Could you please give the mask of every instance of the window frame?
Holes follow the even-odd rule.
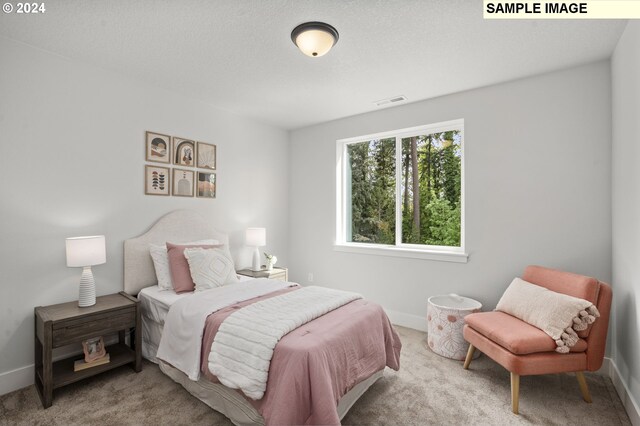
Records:
[[[354,137],[336,140],[336,231],[334,245],[334,250],[344,252],[424,259],[466,263],[469,257],[466,252],[465,213],[465,146],[464,119],[457,119],[448,121]],[[402,243],[402,139],[416,136],[442,132],[459,129],[461,138],[460,144],[461,156],[461,193],[460,198],[461,215],[460,246],[456,247]],[[347,145],[355,143],[388,138],[395,138],[395,176],[396,180],[395,215],[395,244],[376,244],[352,242],[346,242],[347,220],[347,164]]]

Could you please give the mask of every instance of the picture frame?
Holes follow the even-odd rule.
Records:
[[[202,198],[208,198],[212,199],[216,198],[216,188],[217,184],[216,179],[216,174],[211,172],[198,172],[198,177],[196,193],[197,197]]]
[[[182,166],[193,167],[195,166],[195,142],[192,140],[173,136],[173,164]]]
[[[202,142],[197,142],[197,167],[207,169],[216,170],[216,152],[217,148],[215,144],[210,144]]]
[[[153,162],[171,164],[171,136],[149,131],[145,131],[145,160],[149,162]]]
[[[173,168],[172,185],[172,196],[189,197],[194,197],[195,193],[195,171],[185,169]]]
[[[145,195],[153,195],[170,196],[170,168],[151,165],[145,165]]]
[[[85,362],[90,363],[105,356],[106,352],[103,337],[99,337],[93,338],[86,340],[82,342],[83,350],[85,357]]]

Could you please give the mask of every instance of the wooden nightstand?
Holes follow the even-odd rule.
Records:
[[[53,390],[94,375],[95,375],[129,363],[136,372],[141,371],[141,317],[137,298],[122,292],[96,298],[96,304],[90,307],[80,308],[77,301],[49,306],[35,308],[35,384],[44,408],[51,407],[53,399]],[[115,333],[119,335],[118,343],[107,346],[106,349],[110,356],[109,363],[74,372],[74,361],[83,358],[83,354],[53,362],[52,353],[54,348],[76,343],[80,344],[83,340]],[[125,330],[131,330],[129,347],[125,342]]]
[[[279,280],[284,281],[288,281],[288,269],[283,267],[278,267],[274,266],[272,271],[268,271],[263,265],[263,269],[259,271],[254,271],[250,269],[244,269],[236,271],[236,273],[242,275],[255,278],[265,278]]]

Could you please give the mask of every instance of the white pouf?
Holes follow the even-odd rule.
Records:
[[[465,360],[469,345],[464,339],[463,335],[464,317],[469,314],[481,311],[482,304],[476,300],[454,294],[433,296],[428,299],[428,308],[427,312],[428,330],[427,341],[428,345],[435,353],[448,358],[459,360]],[[474,358],[479,356],[479,351],[476,351]]]

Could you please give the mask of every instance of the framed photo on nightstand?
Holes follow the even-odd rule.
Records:
[[[95,361],[100,358],[105,357],[106,353],[103,337],[97,337],[82,342],[83,350],[85,357],[85,362],[90,363]]]

